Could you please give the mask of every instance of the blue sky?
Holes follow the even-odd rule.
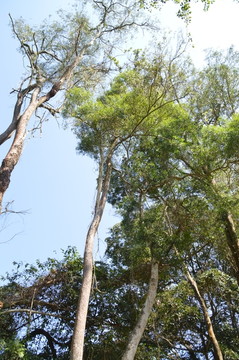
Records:
[[[29,137],[26,142],[22,158],[16,167],[12,176],[11,185],[5,197],[5,202],[14,200],[13,210],[29,210],[25,215],[10,215],[2,220],[0,224],[0,275],[11,270],[13,261],[33,262],[37,259],[44,260],[48,257],[60,257],[60,249],[66,249],[68,245],[75,245],[83,255],[85,235],[90,221],[94,203],[95,183],[96,174],[94,165],[90,159],[76,154],[76,139],[70,131],[61,128],[55,119],[49,116],[49,121],[44,125],[42,134],[38,134],[33,138]],[[15,99],[14,95],[9,95],[10,91],[20,83],[23,71],[23,66],[21,56],[17,51],[17,41],[12,38],[9,22],[8,13],[14,18],[22,17],[32,24],[38,24],[49,15],[54,15],[59,8],[69,9],[73,1],[57,0],[44,0],[37,2],[29,1],[9,0],[1,4],[0,21],[1,47],[0,69],[1,77],[1,91],[0,104],[1,112],[0,131],[2,132],[10,121]],[[239,5],[229,0],[223,1],[217,0],[208,13],[203,13],[201,3],[194,7],[192,24],[190,30],[193,37],[195,47],[192,52],[193,57],[197,65],[201,65],[204,56],[203,49],[211,47],[218,48],[226,48],[233,44],[239,49],[238,32]],[[108,228],[118,220],[113,217],[113,212],[108,205],[96,244],[95,256],[103,255],[104,244],[103,240]],[[176,26],[183,25],[175,16],[175,8],[167,5],[158,18],[162,17],[164,26],[174,30]],[[9,145],[9,141],[0,151],[1,160]]]

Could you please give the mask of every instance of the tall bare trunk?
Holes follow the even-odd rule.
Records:
[[[84,258],[83,275],[82,284],[80,292],[74,329],[71,348],[71,360],[79,360],[83,358],[84,340],[87,315],[91,289],[92,282],[93,264],[93,253],[94,239],[98,229],[103,212],[104,208],[104,203],[102,206],[97,209],[95,213],[86,237],[85,249]]]
[[[142,309],[138,320],[131,334],[130,335],[128,343],[125,351],[123,355],[122,360],[133,360],[134,358],[140,341],[147,324],[149,316],[150,316],[155,299],[157,293],[158,279],[158,274],[159,268],[157,262],[152,262],[151,267],[151,274],[149,283],[149,287],[145,302]]]
[[[83,360],[84,342],[85,332],[87,315],[88,311],[90,296],[92,282],[93,268],[93,253],[94,239],[98,229],[104,210],[107,198],[110,182],[112,165],[111,164],[112,155],[117,143],[117,139],[116,139],[109,150],[106,162],[105,163],[102,159],[99,165],[99,172],[95,208],[94,215],[87,234],[86,239],[84,257],[83,273],[82,284],[80,292],[73,335],[72,339],[70,359],[73,360]],[[107,167],[104,173],[104,165]]]
[[[204,299],[201,294],[199,290],[196,282],[189,272],[187,268],[186,271],[186,276],[193,289],[196,296],[201,306],[201,308],[203,312],[206,324],[209,337],[211,340],[213,345],[214,351],[215,360],[223,360],[223,357],[221,349],[216,337],[214,331],[210,316],[209,316],[206,304]]]

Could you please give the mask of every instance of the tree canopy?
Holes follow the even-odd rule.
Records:
[[[93,279],[86,326],[84,359],[97,359],[128,358],[129,336],[133,339],[136,332],[135,325],[143,317],[141,312],[149,298],[153,264],[157,264],[157,291],[153,297],[153,304],[136,350],[135,359],[155,358],[170,359],[238,359],[238,275],[239,271],[238,240],[235,223],[238,215],[237,157],[238,121],[237,86],[238,82],[237,53],[233,48],[226,53],[210,52],[208,59],[208,64],[199,72],[182,60],[180,51],[168,58],[159,48],[152,57],[143,52],[136,52],[123,71],[113,79],[108,90],[96,97],[91,92],[80,87],[75,87],[68,92],[64,115],[75,119],[73,129],[79,141],[78,150],[93,157],[100,167],[97,187],[100,192],[96,202],[96,215],[103,193],[122,218],[106,239],[107,247],[104,261],[93,262]],[[4,329],[1,352],[4,359],[11,356],[33,359],[35,355],[42,358],[68,358],[76,308],[76,300],[84,277],[83,262],[75,250],[70,248],[64,252],[62,262],[51,258],[45,263],[30,265],[7,276],[8,284],[1,287],[1,322]]]
[[[238,101],[239,83],[238,52],[231,47],[227,52],[209,51],[205,68],[197,70],[186,55],[184,41],[178,43],[174,51],[170,51],[162,41],[145,50],[135,49],[120,66],[112,51],[119,34],[138,24],[135,15],[134,2],[127,5],[110,1],[105,2],[93,1],[92,7],[98,16],[91,21],[83,13],[67,14],[61,13],[61,20],[32,30],[21,20],[12,22],[13,31],[20,43],[20,49],[29,62],[28,72],[16,94],[17,98],[12,122],[0,138],[3,143],[13,136],[13,141],[0,169],[0,202],[10,182],[11,173],[20,158],[29,121],[36,110],[43,108],[52,114],[59,113],[70,121],[78,142],[77,151],[95,160],[97,170],[96,193],[92,218],[85,240],[85,252],[83,258],[71,245],[63,252],[61,261],[53,258],[33,264],[15,264],[15,270],[4,277],[5,285],[0,286],[0,359],[110,359],[134,359],[235,360],[239,358],[238,287],[239,283],[238,196],[238,152],[239,124]],[[94,241],[107,203],[111,204],[119,217],[119,222],[109,231],[104,259],[93,261]],[[181,16],[188,16],[191,4],[189,0],[175,2],[181,6]],[[110,80],[101,88],[97,86],[105,73],[110,74]],[[55,108],[53,98],[62,94],[62,107]],[[212,1],[202,1],[207,8]],[[112,33],[116,36],[111,42]]]

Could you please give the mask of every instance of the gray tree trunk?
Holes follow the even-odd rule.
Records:
[[[104,163],[103,159],[99,165],[99,171],[95,209],[93,218],[86,237],[84,257],[83,274],[82,282],[78,304],[71,346],[70,360],[83,360],[84,343],[86,323],[89,304],[93,272],[93,255],[94,239],[98,229],[104,210],[107,198],[110,182],[112,166],[111,161],[114,150],[117,145],[117,138],[112,145],[108,153],[107,159]],[[107,167],[104,173],[104,165]]]
[[[223,360],[223,355],[219,344],[215,334],[214,331],[210,316],[209,316],[206,304],[204,299],[200,293],[196,282],[191,275],[187,269],[186,272],[186,276],[193,289],[198,300],[201,306],[204,316],[206,324],[209,337],[211,339],[214,349],[214,355],[216,360]]]
[[[159,267],[157,262],[152,262],[151,267],[151,274],[149,284],[149,288],[147,294],[146,299],[140,314],[138,321],[130,335],[128,343],[125,351],[123,355],[122,360],[133,360],[135,356],[137,349],[143,334],[147,324],[149,316],[150,316],[155,299],[157,292],[158,280],[159,274],[158,276]]]

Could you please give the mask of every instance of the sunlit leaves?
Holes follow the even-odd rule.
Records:
[[[173,0],[171,1],[177,5],[178,5],[178,10],[177,14],[179,18],[182,18],[188,24],[191,20],[191,11],[192,1],[190,0]],[[159,8],[159,10],[162,6],[162,5],[170,1],[171,0],[139,0],[140,3],[142,7],[146,7],[147,9],[154,8]],[[215,0],[200,0],[203,5],[203,9],[206,11],[209,9],[210,5],[214,3]],[[199,0],[195,0],[195,2],[200,2]]]
[[[104,93],[96,98],[81,88],[73,88],[68,94],[68,98],[63,115],[75,118],[74,129],[80,141],[78,149],[83,152],[95,157],[99,152],[99,148],[106,148],[116,139],[127,147],[130,143],[131,139],[135,139],[140,136],[155,136],[156,132],[155,128],[157,124],[161,123],[171,116],[171,112],[174,112],[172,102],[179,97],[185,96],[185,92],[181,89],[177,94],[177,84],[182,81],[183,73],[173,64],[174,60],[162,62],[159,54],[152,60],[146,58],[145,53],[140,56],[137,53],[133,65],[128,65],[125,71],[116,76],[110,85],[109,89]]]

